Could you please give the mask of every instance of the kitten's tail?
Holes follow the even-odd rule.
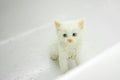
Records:
[[[52,54],[50,58],[52,59],[50,60],[57,61],[58,59],[58,55],[54,54],[53,55]]]
[[[55,39],[53,43],[52,41],[52,44],[48,47],[50,47],[50,56],[51,60],[56,61],[58,60],[58,54],[57,41]]]

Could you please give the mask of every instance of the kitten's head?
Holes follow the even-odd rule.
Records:
[[[82,28],[83,30],[84,25],[84,21],[82,20],[81,20],[74,22],[75,21],[69,22],[64,22],[62,23],[58,21],[55,21],[55,25],[57,33],[57,36],[60,42],[66,44],[75,44],[76,42],[76,44],[80,42],[81,38]]]

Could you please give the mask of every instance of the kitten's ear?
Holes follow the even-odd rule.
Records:
[[[55,21],[54,23],[56,28],[58,29],[61,25],[62,24],[58,21]]]
[[[84,20],[82,19],[78,21],[78,25],[82,30],[84,27]]]

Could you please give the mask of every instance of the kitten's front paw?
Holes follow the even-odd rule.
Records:
[[[75,60],[77,65],[78,65],[82,62],[80,62],[80,58],[78,57],[77,56]]]
[[[68,68],[63,68],[65,69],[61,69],[62,74],[63,73],[66,73],[68,70]]]
[[[71,55],[73,56],[69,56],[68,59],[75,59],[76,57],[76,55]]]

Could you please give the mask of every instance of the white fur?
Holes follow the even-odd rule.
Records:
[[[51,59],[53,60],[57,60],[58,58],[59,62],[60,68],[63,73],[67,71],[68,71],[69,68],[68,63],[69,59],[71,59],[75,61],[78,66],[80,63],[80,57],[82,38],[82,30],[80,26],[79,26],[77,22],[63,22],[65,23],[60,23],[60,26],[57,26],[56,29],[57,36],[54,42],[51,46],[51,52],[50,50],[51,55]],[[70,43],[66,40],[69,38],[70,38],[74,41]],[[77,33],[77,36],[74,37],[72,34],[74,33]],[[67,34],[67,37],[63,37],[64,32],[65,33]]]

